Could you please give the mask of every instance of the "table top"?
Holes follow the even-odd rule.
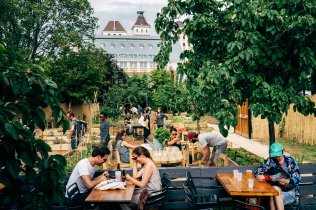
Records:
[[[243,180],[239,181],[233,177],[233,174],[217,174],[216,177],[229,194],[229,195],[234,196],[260,196],[258,197],[265,196],[276,196],[278,195],[278,191],[274,189],[271,185],[264,181],[259,181],[256,179],[254,179],[254,186],[252,189],[248,187],[248,183],[245,174],[243,174],[242,179]]]
[[[131,202],[135,187],[135,185],[130,183],[127,183],[126,185],[126,189],[121,189],[105,190],[101,190],[93,189],[86,199],[85,202],[96,203],[129,203]]]

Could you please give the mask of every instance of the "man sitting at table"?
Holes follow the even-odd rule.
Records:
[[[212,155],[211,158],[211,162],[209,166],[216,166],[217,161],[220,153],[224,153],[227,147],[227,141],[224,136],[223,136],[219,133],[212,132],[208,132],[203,134],[198,134],[190,130],[187,134],[187,139],[192,142],[195,143],[193,142],[199,141],[200,144],[202,149],[203,155],[203,157],[201,163],[204,166],[206,166],[210,157],[210,151],[209,147],[213,147]]]
[[[270,147],[270,157],[266,160],[264,164],[258,168],[255,172],[257,179],[261,180],[265,180],[273,186],[279,192],[279,196],[270,197],[270,210],[284,210],[284,205],[294,203],[298,204],[300,195],[299,190],[299,184],[301,179],[299,167],[295,160],[291,157],[283,155],[283,148],[281,144],[277,143],[273,143]]]
[[[96,170],[95,166],[101,166],[108,158],[110,151],[106,146],[102,144],[95,147],[92,152],[91,156],[83,159],[78,162],[72,172],[66,186],[66,192],[65,197],[68,199],[67,190],[72,184],[77,183],[81,195],[75,197],[75,201],[71,201],[74,203],[82,203],[88,195],[91,189],[101,182],[108,179],[108,172],[105,172],[99,176],[94,178],[94,175]]]

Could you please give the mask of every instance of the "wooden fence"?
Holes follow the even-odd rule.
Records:
[[[292,105],[288,112],[288,116],[284,115],[284,121],[283,125],[275,125],[275,132],[276,138],[281,137],[280,127],[283,127],[282,137],[293,140],[297,142],[312,145],[316,145],[316,118],[314,115],[304,116],[302,114],[293,111],[293,107]],[[262,139],[268,141],[269,137],[268,130],[268,124],[267,119],[262,120],[259,116],[256,118],[252,117],[252,122],[253,132],[252,138],[257,139]],[[310,96],[311,100],[316,103],[316,95],[312,95],[314,96]]]
[[[62,102],[61,107],[66,114],[69,110],[74,113],[76,118],[81,120],[85,120],[86,121],[91,122],[95,116],[98,116],[99,112],[99,105],[98,103],[94,104],[88,104],[76,105],[72,105],[70,108],[68,104]],[[45,115],[46,119],[51,119],[52,117],[52,110],[48,107],[44,109],[43,108]]]

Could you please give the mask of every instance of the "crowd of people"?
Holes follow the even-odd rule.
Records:
[[[131,206],[137,206],[142,189],[146,189],[150,192],[162,189],[159,169],[151,157],[149,150],[142,146],[136,146],[130,143],[126,140],[127,136],[133,133],[132,120],[131,113],[127,112],[124,121],[126,129],[118,132],[115,138],[114,144],[119,153],[121,162],[126,163],[133,161],[132,175],[126,174],[126,180],[136,185],[139,189],[135,190],[133,197]],[[279,192],[279,196],[270,197],[269,206],[271,210],[280,210],[284,209],[284,205],[292,203],[299,203],[299,184],[301,180],[299,166],[293,158],[285,155],[282,145],[278,143],[271,144],[269,151],[270,157],[253,173],[258,180],[266,180],[266,176],[277,175],[281,177],[277,181],[269,182]],[[101,113],[99,117],[101,122],[100,131],[100,144],[94,148],[90,156],[79,161],[73,170],[66,186],[66,192],[69,187],[75,183],[77,184],[80,191],[80,196],[77,202],[81,202],[97,184],[109,178],[109,175],[106,171],[99,176],[95,177],[96,166],[99,166],[106,162],[110,154],[110,151],[107,146],[110,139],[109,130],[109,122],[105,113]],[[227,146],[227,139],[219,133],[213,132],[208,132],[200,134],[190,130],[187,134],[187,141],[192,143],[199,142],[202,149],[203,156],[201,162],[203,166],[217,166],[218,158],[220,153],[225,153]],[[142,109],[139,105],[138,110],[138,123],[144,127],[145,141],[150,133],[150,118],[151,108]],[[170,127],[170,137],[165,146],[174,146],[182,150],[181,140],[178,132],[176,128]],[[75,118],[73,113],[68,113],[67,116],[70,121],[70,133],[69,138],[73,150],[79,142],[75,137]],[[159,107],[154,121],[158,127],[164,127],[164,119],[169,119],[162,111]],[[130,149],[132,152],[132,157],[130,157]],[[141,164],[141,169],[136,167]],[[209,151],[212,146],[212,152]]]

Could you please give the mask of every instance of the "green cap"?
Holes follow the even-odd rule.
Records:
[[[270,147],[270,156],[272,157],[281,156],[283,153],[283,148],[281,144],[277,143],[273,143]]]

